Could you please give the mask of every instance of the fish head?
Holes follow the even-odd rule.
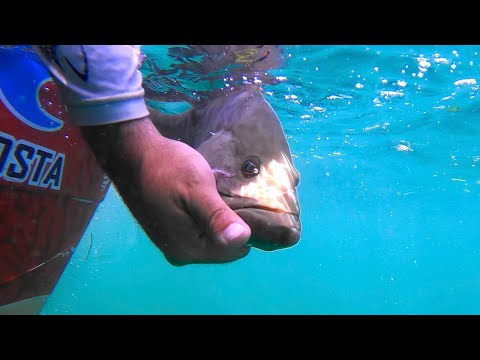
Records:
[[[301,233],[300,208],[297,193],[300,175],[293,163],[288,143],[280,119],[258,89],[251,89],[222,99],[220,105],[216,104],[216,111],[208,112],[209,119],[216,118],[215,123],[219,124],[208,140],[203,142],[197,149],[208,161],[214,173],[218,192],[226,203],[250,226],[252,233],[249,244],[258,249],[269,251],[290,247],[298,243]]]

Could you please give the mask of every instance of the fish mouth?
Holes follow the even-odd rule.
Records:
[[[300,238],[301,228],[299,216],[294,214],[273,210],[263,207],[253,206],[233,209],[251,228],[251,237],[248,243],[250,246],[266,251],[272,251],[291,247],[297,244]]]
[[[294,246],[299,242],[301,233],[301,224],[298,212],[288,212],[255,203],[253,205],[251,199],[237,198],[220,194],[225,201],[251,228],[251,236],[248,245],[261,250],[268,251],[273,251],[288,248]]]

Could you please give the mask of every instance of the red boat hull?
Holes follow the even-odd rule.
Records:
[[[68,114],[59,98],[57,90],[37,56],[27,47],[0,48],[0,312],[15,313],[38,312],[48,296],[52,292],[98,205],[104,198],[110,182],[96,161],[94,155],[82,138],[79,129],[69,122]],[[26,301],[34,305],[24,307]]]

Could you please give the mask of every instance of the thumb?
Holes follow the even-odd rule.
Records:
[[[200,224],[210,238],[218,243],[231,247],[242,247],[247,243],[251,235],[251,229],[223,200],[214,186],[213,191],[196,191],[191,198],[189,204],[189,209],[193,216]]]

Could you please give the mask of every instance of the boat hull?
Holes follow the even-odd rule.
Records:
[[[57,283],[99,204],[103,199],[110,185],[109,179],[100,167],[78,128],[70,123],[67,112],[59,96],[57,88],[34,52],[28,47],[0,47],[0,313],[38,313]]]

